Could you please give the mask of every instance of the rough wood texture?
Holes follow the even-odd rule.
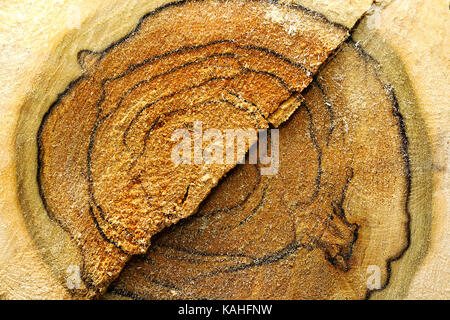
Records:
[[[450,65],[448,61],[450,36],[444,32],[448,28],[450,20],[450,10],[446,1],[421,1],[384,1],[374,8],[363,22],[359,31],[353,34],[354,39],[367,49],[365,50],[383,65],[384,75],[394,87],[405,122],[409,145],[408,149],[411,161],[411,191],[409,203],[409,209],[411,216],[411,235],[409,247],[401,259],[392,263],[392,275],[390,284],[386,289],[374,294],[372,298],[385,299],[396,299],[400,298],[415,299],[450,299],[450,218],[448,203],[450,193],[448,172],[449,156],[449,132],[450,110],[448,106],[449,73]]]
[[[195,216],[162,233],[146,255],[132,260],[111,289],[113,293],[148,299],[160,298],[243,299],[362,299],[369,295],[366,271],[369,266],[374,265],[382,269],[382,286],[386,285],[389,275],[387,263],[401,256],[409,242],[409,216],[407,205],[410,190],[409,159],[405,129],[394,93],[378,78],[373,60],[352,44],[346,44],[318,75],[316,80],[305,93],[305,102],[280,129],[280,169],[276,176],[261,176],[257,167],[250,165],[241,166],[222,182]],[[391,240],[395,233],[396,241]]]
[[[303,152],[299,158],[285,145],[284,169],[275,177],[258,177],[256,167],[246,166],[236,168],[202,205],[199,214],[160,234],[149,252],[133,259],[104,297],[117,298],[122,296],[166,298],[189,297],[336,298],[449,298],[449,225],[447,208],[448,184],[448,34],[449,13],[447,1],[377,1],[353,32],[353,42],[347,43],[306,92],[306,101],[286,124],[281,125],[282,134],[294,137],[290,143],[298,142]],[[132,253],[143,252],[151,235],[142,233],[142,244],[112,228],[100,237],[90,214],[93,200],[107,204],[123,191],[107,193],[104,180],[95,191],[94,200],[89,195],[89,175],[98,179],[111,162],[113,134],[105,125],[97,141],[95,172],[88,173],[86,162],[74,163],[73,180],[59,179],[67,173],[52,157],[54,175],[41,171],[43,194],[39,194],[37,133],[41,126],[42,148],[51,153],[55,145],[77,158],[87,159],[84,148],[91,143],[92,127],[102,114],[94,105],[85,115],[69,108],[82,108],[57,96],[75,79],[84,76],[65,97],[72,95],[84,104],[99,98],[103,79],[117,76],[144,59],[185,46],[206,44],[195,36],[196,26],[185,30],[182,21],[189,22],[189,14],[173,21],[184,33],[171,33],[172,40],[156,47],[150,43],[139,44],[139,32],[134,53],[127,52],[126,43],[103,55],[97,54],[133,30],[140,17],[170,1],[74,1],[36,1],[31,7],[24,2],[5,2],[0,5],[0,43],[9,54],[2,56],[0,122],[1,126],[0,209],[0,298],[67,298],[92,296],[106,288]],[[264,16],[270,22],[254,36],[242,41],[262,41],[277,53],[290,56],[290,60],[308,64],[312,74],[343,37],[338,32],[320,56],[297,57],[292,46],[310,38],[307,48],[317,44],[315,35],[324,26],[333,30],[349,30],[373,1],[298,0],[299,4],[316,12],[300,10],[294,14],[308,16],[315,31],[306,35],[294,32],[307,21],[266,9]],[[179,52],[142,66],[142,70],[158,63],[164,68],[167,62],[184,64],[186,59],[198,62],[212,54],[229,71],[239,73],[239,63],[256,63],[264,72],[277,74],[295,87],[287,95],[297,94],[311,80],[309,72],[291,72],[277,55],[252,53],[240,43],[220,43],[184,54]],[[279,126],[293,111],[297,103],[279,108],[267,103],[262,117],[231,117],[227,125],[267,126],[269,122]],[[143,79],[137,68],[104,88],[111,96],[110,106],[127,85]],[[82,266],[89,254],[82,276],[90,288],[68,292],[66,283],[71,266]],[[144,223],[145,209],[133,221],[119,218],[115,206],[108,208],[108,218],[115,218],[117,228],[136,223],[140,229],[157,231],[162,227]],[[146,138],[139,134],[158,113],[148,110],[146,121],[130,130],[130,145],[137,154]],[[382,273],[382,288],[373,293],[366,288],[367,265],[380,266]],[[81,184],[74,198],[88,200],[76,206],[57,192],[73,182]],[[191,214],[214,184],[199,186],[199,193],[180,217]],[[213,116],[221,105],[213,104],[210,114],[195,113],[206,122],[221,125]],[[50,198],[58,219],[51,220],[40,195]],[[203,244],[182,231],[186,228],[201,232]],[[248,230],[258,236],[256,243],[235,230]],[[363,101],[385,111],[378,114],[362,106]],[[84,225],[88,231],[76,242],[73,237]],[[276,90],[265,96],[280,100],[283,92]],[[159,265],[163,263],[166,269],[187,271],[168,275]],[[248,92],[260,90],[246,90],[227,81],[226,87]],[[173,199],[185,194],[186,187],[172,192]],[[53,111],[42,126],[44,116],[56,99]],[[214,173],[217,179],[230,168],[218,168]],[[111,239],[121,242],[123,252],[110,243]],[[323,96],[332,101],[333,117]],[[269,78],[257,80],[271,89]],[[58,135],[68,142],[64,146],[54,139]],[[173,125],[184,122],[180,116],[171,120]],[[62,126],[61,119],[79,119]],[[269,208],[286,208],[288,215]],[[275,219],[271,226],[262,213]],[[211,243],[216,234],[221,234],[221,241]],[[111,113],[110,119],[120,119],[120,113]],[[175,82],[182,87],[186,79],[178,78]],[[252,85],[251,79],[245,79],[244,88]],[[69,228],[61,228],[68,221],[75,221]],[[244,276],[247,287],[237,285]],[[200,79],[204,73],[192,74],[193,79]],[[198,251],[185,252],[178,245]],[[60,152],[61,159],[68,159],[68,153]],[[153,27],[172,28],[171,23]],[[197,1],[187,5],[198,5],[209,2]],[[80,212],[87,218],[73,219]],[[233,257],[215,257],[224,252]],[[243,34],[248,20],[241,23]],[[199,221],[209,224],[202,230]],[[227,225],[230,234],[220,229]],[[198,252],[213,252],[210,257]],[[165,140],[157,137],[157,146]],[[214,207],[222,211],[211,214]],[[290,41],[305,36],[302,41]],[[187,280],[197,283],[195,288]],[[238,186],[246,187],[232,192]]]
[[[45,211],[77,244],[81,258],[79,265],[87,297],[102,292],[119,273],[131,254],[146,253],[151,237],[165,227],[192,214],[217,182],[235,164],[217,165],[177,165],[172,162],[171,152],[176,142],[171,140],[171,133],[180,128],[193,128],[195,120],[204,122],[204,129],[263,129],[271,122],[278,125],[294,111],[301,99],[299,93],[312,81],[312,76],[329,55],[348,35],[348,29],[302,7],[258,1],[237,1],[228,2],[216,1],[186,1],[170,3],[145,15],[131,33],[101,52],[83,50],[78,53],[78,61],[84,72],[80,78],[72,82],[45,114],[38,132],[38,184]],[[33,225],[32,230],[39,232],[40,225]],[[74,294],[79,295],[84,291],[78,287]]]

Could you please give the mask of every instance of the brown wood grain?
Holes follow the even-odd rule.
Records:
[[[407,205],[410,189],[407,139],[395,96],[377,76],[375,62],[352,43],[348,43],[324,68],[304,94],[305,101],[289,120],[280,127],[280,170],[276,176],[260,176],[258,167],[249,164],[239,166],[216,188],[197,214],[163,232],[152,245],[147,254],[131,260],[111,289],[111,293],[145,299],[168,299],[189,298],[212,299],[359,299],[367,297],[373,288],[367,286],[367,267],[374,265],[381,269],[380,288],[387,284],[389,273],[389,262],[400,257],[409,244],[409,216]],[[397,240],[389,242],[394,232]]]
[[[0,245],[0,299],[68,299],[92,297],[146,299],[210,298],[273,299],[362,299],[449,298],[448,129],[448,26],[449,12],[447,0],[372,0],[216,1],[219,7],[207,7],[215,1],[127,0],[38,0],[0,3],[0,45],[4,49],[0,59]],[[167,159],[172,128],[191,128],[197,118],[207,127],[279,127],[282,156],[277,176],[259,175],[263,165],[214,166],[206,176],[187,166],[170,169],[160,164]],[[380,269],[380,289],[369,289],[367,283],[375,267]],[[352,40],[340,44],[349,33]],[[181,218],[176,224],[158,231]]]
[[[260,129],[268,127],[268,117],[290,98],[295,98],[312,81],[312,76],[327,57],[348,35],[348,28],[330,22],[300,6],[271,4],[265,1],[248,2],[242,1],[184,1],[169,4],[146,15],[133,33],[99,53],[83,51],[79,54],[80,65],[85,69],[83,76],[73,82],[51,107],[44,117],[38,134],[39,154],[39,183],[41,196],[48,213],[75,240],[83,257],[82,278],[89,291],[101,291],[116,277],[130,255],[146,253],[151,237],[162,229],[192,214],[217,182],[235,164],[215,165],[175,165],[170,158],[175,143],[170,134],[180,128],[190,128],[196,120],[204,122],[204,129]],[[287,30],[287,17],[293,21]]]

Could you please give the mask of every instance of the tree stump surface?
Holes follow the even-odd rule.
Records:
[[[0,257],[0,297],[8,299],[29,298],[84,299],[88,298],[177,299],[356,299],[449,298],[449,221],[447,212],[448,180],[448,51],[445,30],[450,17],[446,1],[349,1],[301,0],[293,2],[245,1],[71,1],[35,2],[23,15],[34,19],[20,20],[25,3],[0,4],[5,23],[0,32],[0,43],[10,46],[0,79],[4,100],[0,104],[4,164],[0,169],[0,244],[4,249]],[[193,134],[200,122],[207,129],[279,129],[279,168],[275,175],[260,174],[266,164],[238,164],[242,153],[226,164],[194,163],[174,164],[172,132],[182,128]],[[257,141],[249,138],[244,151]],[[424,28],[416,28],[416,21],[422,21]]]

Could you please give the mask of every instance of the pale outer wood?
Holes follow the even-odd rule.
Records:
[[[449,97],[450,85],[448,77],[450,70],[449,60],[450,54],[450,38],[448,32],[450,25],[450,17],[449,2],[445,0],[413,0],[409,1],[396,1],[380,3],[379,9],[375,9],[367,22],[394,48],[404,65],[416,94],[419,105],[429,131],[433,153],[434,188],[433,195],[432,227],[429,251],[414,277],[409,289],[408,299],[450,299],[450,217],[448,207],[448,201],[450,196],[449,171],[449,147],[450,143],[449,130],[450,114]]]
[[[69,297],[63,285],[57,282],[41,259],[26,228],[18,199],[14,157],[16,127],[21,107],[56,44],[69,32],[78,28],[81,23],[95,14],[99,16],[99,21],[109,21],[105,18],[113,6],[118,13],[134,7],[133,17],[124,17],[122,31],[115,35],[116,39],[127,33],[143,14],[166,1],[147,1],[145,7],[141,1],[97,0],[63,0],[55,1],[41,0],[33,1],[1,2],[0,9],[0,47],[4,53],[0,58],[0,129],[0,245],[2,252],[0,256],[0,298],[14,299],[27,298],[47,298],[60,299]],[[374,15],[374,25],[401,56],[412,82],[430,130],[434,152],[435,178],[435,188],[432,237],[430,251],[413,281],[408,298],[430,298],[449,297],[450,269],[449,263],[450,227],[447,205],[449,191],[448,178],[448,78],[449,69],[447,58],[449,54],[447,31],[449,26],[448,3],[444,0],[429,1],[425,0],[397,0],[382,10],[379,16]],[[358,1],[340,0],[331,5],[331,0],[312,1],[314,5],[329,4],[320,11],[332,19],[334,12]],[[358,14],[349,12],[339,22],[349,26]],[[364,13],[368,0],[362,0],[359,10]],[[298,1],[308,6],[308,0]]]
[[[321,13],[326,16],[330,20],[336,22],[345,26],[349,28],[353,27],[355,21],[359,19],[363,13],[367,11],[367,10],[374,1],[372,0],[360,0],[356,1],[352,0],[299,0],[295,2],[313,10]]]

